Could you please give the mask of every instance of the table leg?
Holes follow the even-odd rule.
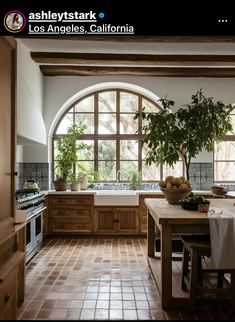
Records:
[[[154,255],[154,231],[155,223],[153,218],[148,209],[147,218],[147,254],[149,257],[153,257]]]
[[[162,301],[162,308],[165,309],[169,309],[171,308],[172,296],[172,252],[171,231],[171,226],[169,225],[162,225],[161,234],[161,279]]]

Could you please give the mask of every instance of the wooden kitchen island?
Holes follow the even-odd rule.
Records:
[[[147,253],[149,266],[160,293],[162,306],[165,310],[174,308],[185,307],[187,306],[188,293],[181,290],[181,262],[172,261],[172,237],[174,234],[209,233],[209,221],[207,214],[197,211],[185,210],[179,205],[169,205],[166,200],[158,199],[144,199],[148,209],[147,236]],[[210,205],[216,207],[225,208],[234,213],[235,213],[234,200],[230,199],[212,199]],[[154,246],[155,230],[155,225],[160,233],[161,251],[158,257],[155,251]]]

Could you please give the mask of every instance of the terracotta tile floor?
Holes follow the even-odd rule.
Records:
[[[166,312],[161,309],[160,298],[149,271],[146,259],[146,240],[137,238],[131,239],[90,239],[82,238],[78,239],[52,238],[45,240],[45,245],[27,266],[25,303],[18,309],[18,320],[53,320],[57,319],[64,320],[165,320],[218,320],[233,319],[235,317],[218,307],[212,309],[204,307],[196,313],[172,311]]]

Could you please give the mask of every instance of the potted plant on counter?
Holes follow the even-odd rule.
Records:
[[[133,190],[135,190],[140,187],[142,180],[142,174],[141,172],[133,171],[131,173],[130,183]]]
[[[66,191],[68,187],[68,184],[67,180],[71,179],[72,182],[76,177],[76,170],[77,166],[76,166],[78,159],[78,151],[82,149],[91,149],[90,145],[78,141],[85,131],[87,125],[83,125],[81,122],[78,124],[74,124],[68,127],[67,134],[56,139],[57,145],[56,165],[55,170],[56,180],[53,182],[56,190],[59,191]]]
[[[231,104],[226,105],[221,101],[214,102],[211,97],[205,97],[201,89],[194,95],[192,95],[192,100],[190,104],[186,104],[185,108],[181,108],[174,113],[170,109],[175,107],[175,102],[166,98],[158,100],[162,103],[162,110],[157,113],[147,113],[144,111],[135,115],[135,118],[141,117],[144,122],[142,129],[143,138],[142,143],[148,145],[148,151],[145,161],[148,166],[154,163],[158,165],[166,164],[172,167],[180,158],[184,161],[186,177],[189,181],[189,171],[192,158],[194,158],[204,149],[208,152],[213,152],[215,141],[222,140],[226,133],[232,130],[232,125],[230,113],[233,109]]]

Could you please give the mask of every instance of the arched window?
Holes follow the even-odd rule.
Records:
[[[145,145],[141,150],[141,120],[134,120],[135,112],[141,111],[144,106],[147,113],[155,113],[159,111],[160,107],[158,104],[138,93],[120,89],[99,90],[83,97],[71,105],[62,116],[56,126],[53,134],[52,147],[52,154],[53,169],[55,168],[57,151],[56,146],[56,141],[59,136],[66,135],[68,127],[74,123],[82,121],[87,126],[86,133],[82,136],[81,141],[93,146],[91,150],[83,151],[79,150],[75,172],[82,171],[89,172],[98,171],[99,175],[99,181],[110,182],[116,181],[116,175],[118,170],[120,170],[120,181],[124,182],[129,180],[131,171],[138,171],[142,172],[142,179],[146,182],[155,182],[160,180],[164,177],[172,174],[180,176],[183,172],[182,162],[178,162],[174,168],[167,167],[146,166],[144,160],[147,151]]]
[[[231,113],[232,122],[233,126],[233,131],[229,133],[225,136],[223,141],[218,142],[215,146],[214,159],[214,179],[215,183],[234,183],[235,181],[235,108]]]

